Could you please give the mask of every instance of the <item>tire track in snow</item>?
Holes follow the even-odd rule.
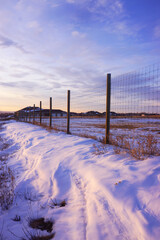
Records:
[[[140,232],[134,233],[134,229],[131,233],[129,228],[128,230],[129,222],[129,218],[127,227],[122,221],[121,218],[117,212],[111,201],[112,200],[107,199],[107,193],[102,189],[96,192],[94,188],[80,177],[76,174],[72,173],[72,177],[74,182],[76,186],[79,191],[82,198],[82,212],[84,227],[84,235],[83,240],[92,240],[90,239],[98,240],[102,239],[131,240],[139,240],[144,239]]]
[[[93,203],[95,206],[98,221],[98,225],[97,227],[99,231],[100,239],[103,237],[103,239],[109,239],[113,238],[119,240],[123,239],[124,240],[130,240],[133,238],[130,236],[128,236],[127,230],[120,220],[117,214],[116,213],[115,209],[110,206],[108,201],[107,200],[103,195],[102,197],[102,192],[97,192],[99,193],[94,194],[94,199]]]
[[[81,207],[82,211],[83,223],[84,227],[83,234],[83,240],[87,240],[87,215],[86,200],[86,195],[85,186],[81,178],[77,175],[72,173],[71,175],[76,187],[80,193],[82,200],[82,209]]]
[[[87,193],[86,198],[87,196],[88,201],[87,205],[88,215],[91,215],[92,218],[94,217],[95,221],[92,219],[88,225],[90,225],[93,229],[93,225],[97,230],[96,233],[97,238],[93,236],[96,234],[94,233],[94,234],[90,231],[91,232],[87,235],[87,239],[102,239],[131,240],[140,240],[149,239],[144,237],[143,231],[140,227],[138,228],[135,227],[138,222],[133,222],[133,218],[132,220],[129,215],[125,212],[120,213],[119,208],[118,210],[118,205],[116,206],[112,201],[112,199],[108,194],[107,190],[104,189],[97,185],[97,187],[98,191],[95,191],[95,186],[93,187],[92,185],[88,184],[87,189]],[[134,220],[136,221],[135,217]]]

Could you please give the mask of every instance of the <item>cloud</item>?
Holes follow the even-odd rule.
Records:
[[[135,36],[139,30],[140,27],[136,26],[132,26],[132,29],[129,25],[125,20],[121,20],[117,21],[108,21],[108,25],[107,23],[104,29],[109,33],[115,34],[118,35],[122,35]]]
[[[99,15],[102,21],[102,17],[108,17],[113,18],[116,16],[120,15],[125,12],[124,11],[123,5],[121,0],[95,0],[89,0],[91,1],[85,0],[66,0],[67,3],[78,5],[85,9],[89,12],[96,15]]]
[[[121,15],[124,11],[122,3],[120,0],[110,1],[112,0],[99,0],[95,1],[91,1],[87,8],[89,8],[87,9],[93,13],[98,14],[112,18],[116,16],[117,16]]]
[[[29,25],[27,25],[29,29],[32,29],[38,32],[39,33],[41,33],[43,30],[39,23],[36,21],[32,21],[27,24]]]
[[[77,31],[73,31],[72,34],[73,37],[84,38],[85,38],[86,35],[83,33],[81,33]]]
[[[0,47],[13,47],[19,50],[24,53],[30,53],[23,48],[23,47],[13,40],[1,35],[0,36]]]
[[[66,0],[66,2],[71,3],[75,3],[75,0]]]
[[[154,29],[154,36],[156,39],[160,39],[160,25],[157,25]]]
[[[135,24],[130,17],[122,1],[123,0],[89,0],[91,1],[85,0],[81,0],[69,1],[67,0],[67,2],[75,6],[75,9],[78,9],[77,20],[77,22],[84,21],[98,22],[103,25],[102,29],[109,33],[119,35],[117,36],[123,35],[127,35],[129,36],[134,35],[134,36],[144,27],[140,25],[142,24]],[[81,12],[81,14],[78,13]]]
[[[7,47],[13,46],[17,47],[17,43],[12,40],[1,35],[0,36],[0,46]]]
[[[24,81],[17,81],[13,82],[0,82],[0,85],[6,87],[16,88],[20,88],[28,90],[32,90],[31,89],[33,90],[40,86],[40,85],[34,82]]]
[[[51,5],[49,5],[53,8],[56,8],[60,6],[60,4],[56,3],[51,3]]]
[[[11,77],[18,78],[23,78],[31,74],[28,72],[21,72],[23,73],[18,73],[10,74]]]

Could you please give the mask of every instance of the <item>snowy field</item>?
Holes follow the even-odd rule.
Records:
[[[26,123],[12,121],[3,125],[0,134],[0,166],[7,164],[13,172],[15,179],[15,194],[13,203],[8,210],[0,209],[0,239],[12,240],[17,239],[31,239],[31,234],[47,235],[49,232],[34,229],[29,226],[29,220],[42,217],[46,219],[54,220],[53,232],[56,233],[54,239],[63,240],[158,240],[160,235],[160,157],[150,157],[143,161],[138,161],[131,157],[125,152],[115,156],[112,146],[103,146],[101,143],[94,140],[66,134],[61,132],[48,131],[40,127]],[[63,201],[67,202],[66,206],[61,207],[55,204]],[[153,127],[157,128],[156,122]],[[158,137],[158,129],[156,133]]]
[[[149,134],[154,134],[154,136],[158,139],[159,139],[160,133],[160,118],[111,118],[111,134],[114,136],[120,135],[124,135],[128,138],[146,135]],[[71,134],[80,135],[87,135],[92,137],[93,136],[97,138],[98,139],[102,139],[105,135],[105,118],[90,118],[71,117],[70,122],[70,130]],[[62,118],[58,117],[60,118],[53,118],[52,120],[52,124],[53,128],[66,132],[67,126],[67,120],[66,118]],[[42,123],[48,126],[49,126],[49,118],[43,118]],[[36,121],[39,122],[39,118],[37,118]]]

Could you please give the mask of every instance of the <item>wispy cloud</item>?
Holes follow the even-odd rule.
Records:
[[[132,21],[131,20],[127,11],[124,6],[122,0],[92,0],[91,1],[85,0],[66,0],[68,3],[76,6],[83,12],[84,10],[84,16],[85,14],[86,10],[88,14],[88,18],[92,21],[98,22],[103,25],[102,29],[109,33],[114,34],[118,36],[122,35],[126,35],[130,36],[133,35],[135,36],[144,27],[140,24],[136,24]],[[83,17],[82,19],[78,19],[80,22],[80,20],[84,21]]]
[[[25,78],[25,77],[30,75],[30,73],[28,72],[22,72],[18,73],[10,74],[11,77],[18,78]]]
[[[45,88],[44,85],[43,85],[40,83],[33,82],[29,81],[21,81],[5,82],[1,81],[0,84],[1,86],[6,87],[21,89],[30,90],[28,91],[32,90],[33,91],[37,89],[42,88],[44,89]]]
[[[73,37],[84,38],[85,38],[86,34],[78,32],[79,31],[73,31],[72,34]]]
[[[13,40],[2,35],[0,35],[0,47],[13,47],[19,50],[24,53],[30,53],[24,49],[25,48]]]
[[[85,9],[89,12],[95,15],[99,16],[99,20],[105,20],[106,17],[113,18],[116,16],[120,16],[120,15],[124,14],[124,8],[121,0],[95,0],[97,1],[93,0],[90,1],[86,0],[66,0],[67,3],[78,5]]]
[[[154,36],[156,39],[160,39],[160,24],[156,26],[155,25],[154,32]]]
[[[28,23],[27,27],[30,29],[32,29],[38,32],[39,33],[41,33],[43,30],[41,25],[40,27],[40,24],[36,21],[32,21]]]

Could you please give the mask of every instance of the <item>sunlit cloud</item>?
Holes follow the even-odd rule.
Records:
[[[87,36],[83,33],[81,33],[77,31],[73,31],[72,34],[73,37],[85,38],[83,37]]]

